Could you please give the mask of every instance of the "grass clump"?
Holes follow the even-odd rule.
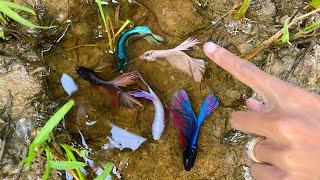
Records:
[[[96,1],[100,14],[107,36],[108,40],[108,47],[111,51],[113,54],[115,45],[116,37],[120,35],[120,34],[128,25],[132,23],[133,22],[127,19],[126,21],[123,22],[123,23],[116,33],[115,34],[114,27],[110,15],[108,15],[112,13],[107,13],[107,16],[105,13],[103,9],[103,1],[101,0],[96,0]],[[120,17],[116,16],[115,21],[119,21],[120,20],[116,19]],[[128,7],[125,7],[126,10],[128,10]]]
[[[0,19],[1,23],[7,25],[8,23],[8,22],[5,17],[8,17],[21,24],[30,28],[34,28],[47,29],[55,27],[56,26],[51,26],[47,27],[45,26],[41,26],[37,25],[30,21],[24,18],[14,11],[15,9],[18,10],[29,13],[29,14],[36,15],[35,11],[27,7],[20,4],[3,0],[0,0],[0,10],[1,14],[0,15]]]
[[[45,149],[43,147],[48,140],[49,138],[49,136],[52,131],[59,123],[63,118],[69,111],[74,105],[74,101],[72,100],[70,100],[57,111],[47,122],[34,139],[30,145],[28,150],[28,154],[26,158],[24,160],[23,159],[24,165],[28,167],[36,156],[36,148],[40,147],[41,150]]]
[[[238,19],[242,19],[244,18],[247,11],[250,6],[250,5],[252,1],[253,0],[243,0],[243,1],[240,7],[235,14],[235,18]]]

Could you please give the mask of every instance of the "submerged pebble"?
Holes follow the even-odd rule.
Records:
[[[70,97],[72,94],[78,90],[78,87],[73,79],[73,78],[66,74],[63,74],[61,77],[61,83],[63,88]]]

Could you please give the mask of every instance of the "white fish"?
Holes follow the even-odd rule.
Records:
[[[111,138],[109,138],[110,142],[109,143],[104,145],[103,148],[103,149],[107,149],[115,147],[121,150],[125,148],[128,148],[134,151],[138,149],[142,143],[146,141],[147,139],[143,137],[136,135],[121,128],[113,124],[111,124]]]
[[[70,97],[74,92],[76,92],[78,90],[78,86],[77,85],[73,79],[73,78],[66,74],[63,74],[61,77],[61,83],[63,88]]]
[[[162,50],[151,50],[144,53],[140,58],[144,60],[150,61],[154,61],[158,58],[166,58],[172,66],[188,74],[188,75],[193,77],[196,82],[201,82],[203,75],[205,71],[205,61],[201,59],[193,58],[188,55],[184,52],[182,51],[188,50],[199,43],[198,39],[189,38],[176,47],[172,49]]]
[[[133,96],[139,98],[145,98],[152,101],[154,105],[155,110],[155,114],[154,119],[152,126],[152,131],[153,139],[155,140],[159,140],[165,128],[165,117],[163,105],[158,97],[150,87],[148,87],[149,89],[149,93],[145,91],[137,91],[130,94]]]

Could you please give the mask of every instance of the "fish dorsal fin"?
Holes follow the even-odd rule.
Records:
[[[200,43],[197,39],[193,38],[189,38],[176,47],[173,49],[181,51],[188,50],[196,45]]]
[[[204,120],[208,118],[214,111],[218,106],[219,104],[218,99],[213,93],[209,93],[209,94],[204,100],[197,120],[198,126],[199,127],[203,124]]]
[[[185,91],[184,90],[180,90],[174,94],[171,105],[170,106],[170,116],[173,123],[175,127],[179,132],[179,142],[182,147],[185,147],[190,139],[194,131],[197,127],[197,120],[192,108],[190,101]]]

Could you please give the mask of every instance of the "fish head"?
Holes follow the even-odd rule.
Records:
[[[82,66],[77,66],[76,69],[77,74],[81,76],[81,77],[85,79],[89,79],[90,77],[94,72],[92,69]]]
[[[131,31],[141,34],[140,35],[152,34],[152,33],[151,29],[147,26],[138,26],[136,27]]]
[[[190,171],[191,169],[194,165],[196,158],[197,154],[197,150],[196,148],[192,148],[186,147],[186,149],[184,151],[183,155],[183,159],[184,167],[186,171]]]
[[[150,61],[155,61],[156,59],[156,52],[153,50],[151,50],[144,53],[144,54],[139,57],[143,60]]]

